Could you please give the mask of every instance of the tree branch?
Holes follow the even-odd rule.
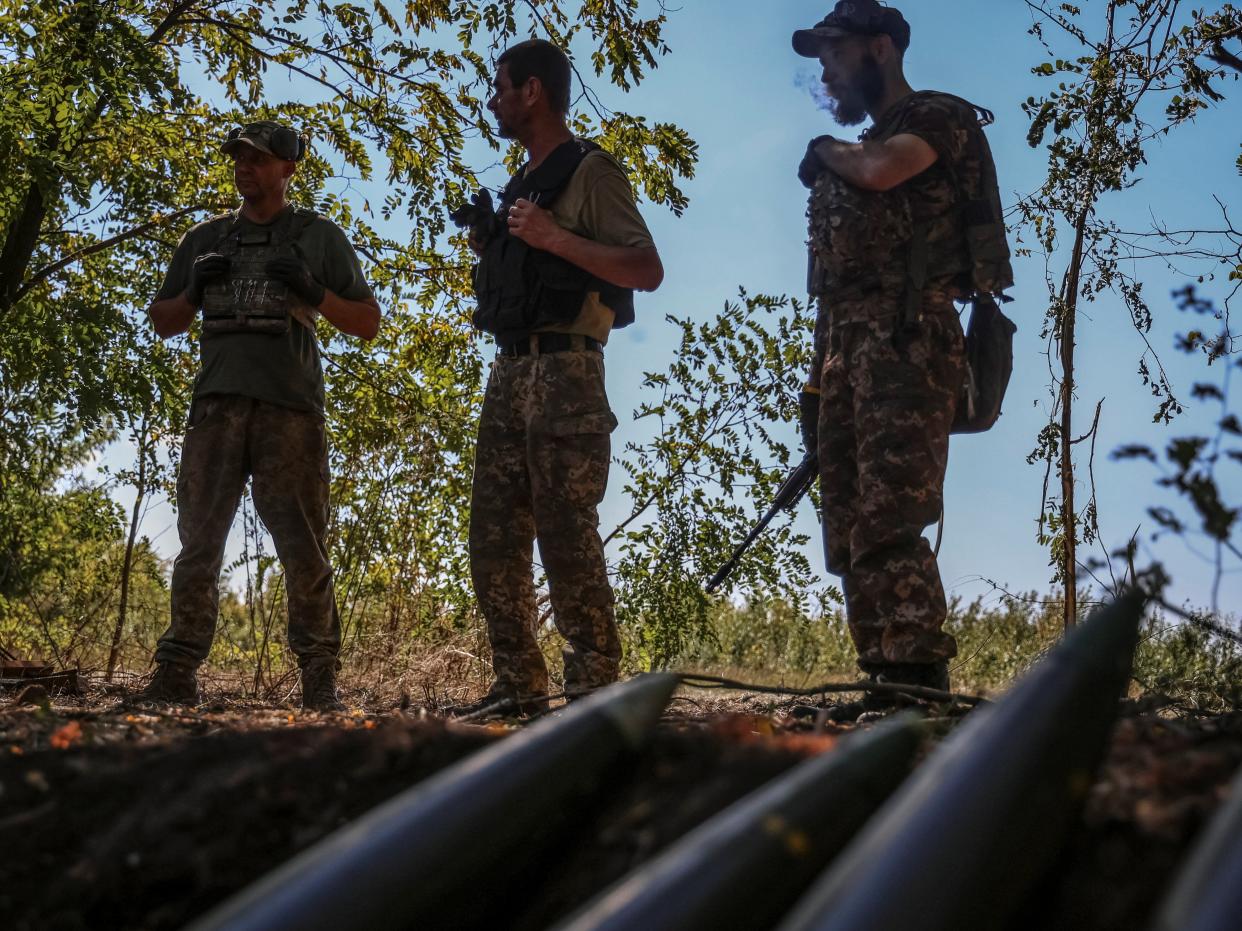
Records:
[[[180,0],[174,3],[165,17],[147,38],[148,44],[158,44],[167,33],[181,23],[180,17],[200,0]]]
[[[1242,72],[1242,59],[1226,50],[1219,41],[1207,55],[1209,59],[1219,64],[1237,71]]]
[[[29,276],[15,294],[13,303],[17,302],[42,281],[66,267],[99,252],[104,251],[130,239],[143,236],[150,231],[189,214],[208,209],[218,209],[224,205],[200,204],[173,212],[109,238],[78,250],[40,269]]]

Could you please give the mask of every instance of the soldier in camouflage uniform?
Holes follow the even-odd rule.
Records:
[[[248,477],[257,511],[271,535],[286,574],[290,645],[300,664],[304,709],[340,710],[335,686],[340,630],[325,539],[329,513],[329,485],[323,379],[314,326],[320,315],[342,332],[369,340],[376,335],[381,313],[344,231],[327,219],[288,204],[287,189],[306,143],[289,128],[265,120],[232,130],[220,150],[233,159],[235,182],[243,203],[237,211],[196,225],[182,238],[149,313],[157,333],[165,339],[186,332],[202,311],[200,361],[178,477],[178,531],[182,547],[174,564],[171,587],[172,619],[156,650],[157,670],[136,701],[193,704],[199,700],[195,670],[208,655],[217,623],[219,574],[230,528]]]
[[[654,290],[663,278],[661,263],[623,170],[607,152],[572,135],[565,122],[569,107],[570,65],[563,52],[547,42],[533,40],[516,45],[499,56],[490,106],[501,136],[520,141],[530,159],[502,193],[498,212],[475,224],[470,243],[481,255],[475,278],[477,327],[494,335],[497,345],[480,418],[471,503],[470,548],[472,579],[491,642],[495,685],[480,702],[454,710],[459,713],[506,699],[529,711],[546,705],[548,671],[536,638],[538,615],[532,574],[533,542],[537,540],[555,622],[564,639],[565,692],[577,695],[613,682],[618,676],[621,648],[596,511],[604,495],[610,460],[610,434],[617,424],[605,393],[603,347],[611,330],[633,322],[633,289]]]
[[[843,0],[815,27],[794,33],[795,51],[820,60],[835,118],[844,126],[874,120],[858,144],[823,136],[811,142],[798,175],[812,191],[809,209],[812,293],[818,304],[813,366],[802,399],[802,437],[819,458],[828,569],[842,578],[849,626],[863,670],[874,678],[948,689],[948,662],[956,653],[956,641],[942,630],[948,609],[935,557],[922,531],[940,516],[950,428],[966,373],[962,329],[954,302],[979,294],[999,294],[1012,283],[992,159],[974,105],[938,92],[914,92],[903,76],[902,60],[911,32],[900,12],[870,0]]]

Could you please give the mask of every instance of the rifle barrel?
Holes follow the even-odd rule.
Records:
[[[719,569],[706,586],[706,592],[711,594],[723,583],[732,572],[741,557],[757,538],[780,510],[777,506],[773,506],[751,531],[742,543],[736,547],[729,560]]]
[[[772,505],[750,532],[740,545],[736,547],[729,560],[714,574],[705,587],[707,593],[712,594],[728,577],[736,567],[739,560],[780,511],[793,507],[807,490],[818,472],[817,456],[809,453],[788,476],[778,490]]]

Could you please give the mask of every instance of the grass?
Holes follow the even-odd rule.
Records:
[[[842,616],[835,612],[823,617],[810,617],[781,602],[720,605],[711,621],[710,634],[698,639],[676,664],[676,668],[744,678],[760,683],[805,686],[828,681],[850,681],[858,676],[854,649]],[[954,689],[990,694],[1004,690],[1059,641],[1062,633],[1060,602],[1031,596],[987,606],[980,600],[952,603],[946,629],[958,640],[959,653],[950,666]],[[1217,712],[1242,708],[1242,648],[1236,642],[1155,612],[1145,620],[1135,661],[1132,694],[1161,694],[1188,711]],[[1237,631],[1237,620],[1216,618],[1218,623]]]
[[[715,674],[759,684],[807,687],[826,682],[854,681],[858,676],[854,648],[840,611],[813,616],[779,599],[715,604],[706,628],[668,665],[672,670]],[[433,707],[471,699],[488,690],[491,674],[486,635],[477,619],[456,618],[424,623],[417,630],[377,624],[362,625],[347,641],[341,683],[369,707],[387,707],[406,702]],[[956,637],[960,651],[950,667],[954,689],[992,695],[1005,689],[1058,642],[1062,634],[1060,601],[1030,595],[987,603],[954,601],[945,629]],[[1131,694],[1160,694],[1188,712],[1217,712],[1242,709],[1242,647],[1235,641],[1155,612],[1145,621],[1135,664]],[[285,643],[283,605],[273,612],[271,636],[261,638],[241,607],[225,600],[216,643],[203,675],[218,678],[222,692],[280,702],[296,688],[296,665]],[[97,626],[53,627],[20,613],[0,611],[0,640],[22,655],[79,666],[98,677],[113,619],[105,615]],[[147,671],[155,639],[167,622],[167,600],[144,609],[129,628],[122,652],[121,682]],[[552,689],[559,692],[561,640],[549,622],[539,637],[553,678]],[[642,672],[641,631],[622,628],[627,645],[625,674]],[[1216,624],[1238,631],[1238,618],[1215,617]],[[261,655],[263,674],[254,674]]]

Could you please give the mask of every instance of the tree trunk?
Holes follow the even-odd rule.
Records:
[[[131,521],[122,569],[119,606],[118,613],[112,636],[105,675],[105,682],[112,681],[119,654],[127,614],[128,600],[132,572],[133,556],[138,528],[140,523],[141,511],[146,492],[147,457],[146,446],[149,433],[149,420],[144,416],[138,438],[138,448],[139,464],[135,485],[136,495],[131,516]]]
[[[20,290],[36,247],[39,235],[46,212],[46,203],[42,191],[37,182],[32,181],[20,208],[6,233],[0,253],[0,316],[12,307]]]
[[[26,194],[8,229],[4,231],[4,240],[0,250],[0,317],[15,304],[35,252],[49,203],[57,202],[63,177],[62,163],[69,153],[59,151],[63,137],[59,131],[53,131],[47,138],[39,140],[44,155],[38,156],[34,164],[28,163],[24,166],[30,179]],[[94,3],[82,2],[77,4],[68,21],[73,27],[65,37],[64,53],[81,59],[90,55],[89,44],[98,31],[99,15]],[[83,132],[95,123],[106,107],[108,98],[104,94],[84,121]]]
[[[1077,525],[1075,490],[1075,471],[1073,459],[1073,423],[1075,380],[1075,351],[1076,317],[1084,252],[1085,230],[1090,211],[1090,194],[1076,222],[1074,246],[1070,264],[1067,270],[1061,320],[1057,330],[1060,363],[1062,367],[1060,431],[1061,525],[1063,540],[1061,569],[1064,583],[1063,616],[1064,627],[1068,630],[1075,625],[1077,613],[1076,595],[1077,573],[1076,547]]]

